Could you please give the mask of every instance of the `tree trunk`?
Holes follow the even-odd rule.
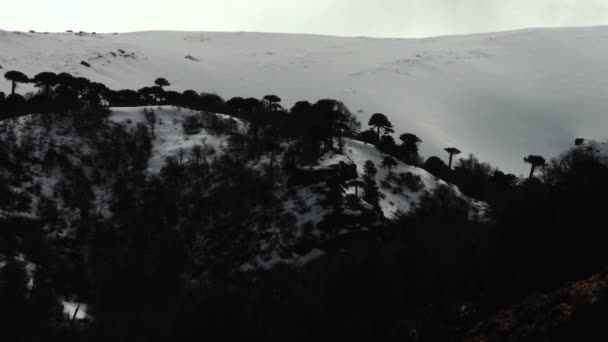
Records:
[[[532,179],[536,166],[537,165],[532,164],[531,169],[530,176],[529,174],[529,179]]]
[[[380,126],[378,126],[377,129],[377,145],[380,141]]]
[[[450,154],[449,157],[449,163],[448,168],[451,169],[452,164],[453,154]]]
[[[13,79],[12,84],[12,90],[11,94],[14,95],[15,93],[16,87],[16,83]]]
[[[71,319],[69,324],[71,329],[71,327],[72,327],[75,321],[80,308],[80,304],[78,304],[76,310],[75,310],[73,315]]]

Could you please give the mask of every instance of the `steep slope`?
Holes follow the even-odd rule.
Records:
[[[423,139],[422,153],[443,156],[442,148],[451,145],[459,147],[465,153],[472,153],[509,172],[526,172],[521,157],[531,153],[552,156],[565,149],[579,136],[605,141],[608,106],[603,96],[608,85],[607,45],[608,27],[530,30],[424,39],[378,39],[251,33],[155,32],[98,35],[73,33],[59,34],[31,34],[0,31],[0,70],[20,70],[30,75],[43,71],[64,71],[102,82],[113,88],[138,88],[149,85],[156,76],[168,77],[174,90],[205,89],[227,98],[234,96],[260,97],[274,92],[283,98],[286,107],[298,100],[314,100],[331,97],[344,101],[363,121],[376,112],[383,112],[391,118],[398,132],[413,132]],[[0,90],[7,92],[10,84],[0,81]],[[91,67],[81,66],[81,60],[89,63]]]

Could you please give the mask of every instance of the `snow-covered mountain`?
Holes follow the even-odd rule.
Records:
[[[423,139],[422,153],[443,156],[442,147],[455,146],[509,172],[523,172],[528,168],[522,162],[522,156],[532,153],[550,157],[569,147],[577,136],[605,141],[607,137],[608,109],[605,94],[608,84],[608,27],[541,29],[423,39],[380,39],[256,33],[152,32],[115,34],[45,33],[20,33],[0,31],[0,71],[19,70],[31,76],[42,71],[67,72],[104,83],[112,88],[138,88],[151,85],[155,76],[167,77],[175,90],[194,89],[217,93],[227,99],[234,96],[260,97],[273,92],[283,98],[283,104],[288,107],[298,100],[314,101],[321,98],[335,98],[342,101],[365,122],[374,112],[384,112],[392,120],[397,132],[413,132]],[[9,82],[0,82],[0,91],[8,92]]]

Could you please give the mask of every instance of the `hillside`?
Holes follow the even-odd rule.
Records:
[[[602,331],[608,259],[605,202],[594,200],[608,194],[608,149],[604,129],[602,44],[596,44],[605,28],[538,30],[414,40],[236,33],[151,32],[99,35],[91,33],[0,33],[0,73],[13,84],[0,80],[0,326],[1,338],[12,341],[189,341],[193,340],[334,341],[417,341],[579,339],[588,331]],[[511,174],[525,168],[526,176]]]
[[[97,35],[73,33],[17,33],[0,31],[0,70],[20,70],[31,76],[42,71],[67,72],[103,83],[114,89],[150,86],[155,76],[167,77],[176,91],[194,89],[215,92],[226,99],[235,96],[260,97],[273,92],[282,97],[287,108],[300,99],[336,98],[347,104],[363,122],[374,112],[383,112],[392,118],[397,131],[415,133],[423,140],[422,151],[425,156],[444,156],[443,147],[456,145],[466,154],[471,153],[508,172],[525,173],[527,168],[521,161],[529,153],[554,156],[572,144],[575,138],[581,137],[605,141],[608,109],[604,96],[608,83],[608,48],[604,42],[608,34],[607,27],[542,29],[423,39],[380,39],[253,33],[167,32],[145,32]],[[9,82],[0,82],[0,91],[10,91]],[[91,67],[81,65],[82,60]]]
[[[47,229],[60,238],[74,237],[83,221],[84,211],[109,223],[121,208],[115,209],[118,195],[115,183],[127,169],[141,167],[149,178],[161,176],[168,158],[173,158],[183,165],[194,163],[193,147],[200,145],[203,156],[211,165],[221,169],[222,157],[231,151],[228,134],[205,129],[189,134],[184,131],[184,122],[187,117],[209,117],[235,122],[235,134],[244,134],[247,124],[226,115],[200,112],[173,106],[111,108],[107,119],[93,131],[83,130],[71,117],[31,115],[0,121],[0,142],[7,148],[8,160],[14,163],[2,171],[12,174],[10,187],[21,199],[0,208],[5,217],[24,217],[48,225]],[[230,253],[247,252],[238,258],[233,254],[229,257],[242,260],[242,270],[268,269],[279,263],[299,263],[324,253],[320,246],[339,235],[368,228],[363,224],[352,230],[323,229],[321,225],[333,211],[325,202],[326,190],[325,179],[342,163],[362,172],[365,162],[370,160],[379,166],[375,181],[385,184],[380,187],[380,209],[386,219],[393,219],[397,213],[406,214],[413,212],[424,196],[430,196],[439,185],[448,185],[420,168],[409,166],[400,161],[392,171],[395,175],[410,174],[419,177],[420,186],[412,190],[388,176],[388,171],[380,166],[384,155],[373,146],[347,138],[343,154],[332,152],[322,156],[316,165],[302,166],[302,172],[319,175],[316,180],[299,186],[276,187],[274,193],[282,202],[273,209],[260,207],[261,212],[271,210],[270,218],[258,221],[255,215],[246,218],[252,225],[243,250]],[[482,220],[486,216],[487,204],[463,196],[455,186],[454,191],[471,205],[471,216]],[[264,173],[268,165],[268,155],[256,160],[249,161],[248,166],[254,173]],[[221,183],[223,179],[207,183],[200,194],[212,193],[216,182]],[[365,207],[360,210],[349,209],[346,214],[357,218],[369,209]],[[293,249],[303,241],[309,246],[298,255]],[[344,194],[354,196],[356,190],[349,186]],[[89,207],[83,208],[82,200],[91,202]],[[51,222],[47,216],[49,210],[54,213]],[[292,224],[282,221],[287,218],[294,220]],[[283,156],[278,156],[278,163],[282,163]]]

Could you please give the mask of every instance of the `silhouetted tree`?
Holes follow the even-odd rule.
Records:
[[[381,134],[389,134],[394,132],[392,124],[385,115],[380,113],[373,114],[368,123],[367,124],[377,130],[377,141],[380,141]]]
[[[57,74],[55,80],[56,84],[64,85],[66,86],[73,87],[76,79],[71,74],[64,72]]]
[[[400,156],[405,163],[412,165],[416,165],[420,163],[419,148],[419,144],[422,142],[420,138],[415,135],[411,133],[403,133],[399,138],[402,142],[400,146]]]
[[[359,133],[359,134],[357,138],[367,144],[378,144],[377,136],[376,132],[373,131],[373,129],[369,129]]]
[[[167,79],[163,78],[157,78],[154,82],[155,85],[161,87],[159,88],[164,89],[165,86],[169,86],[171,85]]]
[[[199,101],[199,96],[197,92],[193,90],[185,90],[181,95],[181,104],[186,107],[191,108],[195,107],[196,106],[198,101]]]
[[[18,71],[9,71],[5,73],[4,77],[12,83],[11,92],[14,96],[18,83],[25,83],[29,82],[29,78],[23,73]]]
[[[443,149],[449,154],[449,158],[448,169],[451,169],[453,158],[454,155],[457,155],[461,153],[462,152],[458,149],[453,147]]]
[[[153,92],[151,88],[152,87],[144,87],[142,88],[141,88],[137,91],[144,100],[144,104],[148,105],[153,103]]]
[[[301,125],[300,130],[300,134],[314,146],[313,150],[318,150],[317,146],[322,142],[326,151],[332,150],[334,146],[334,138],[338,138],[339,147],[342,147],[342,140],[344,136],[351,136],[355,133],[350,131],[354,126],[351,121],[355,120],[352,114],[349,110],[342,102],[332,99],[321,99],[311,107],[309,114],[299,115],[298,124]]]
[[[245,99],[241,97],[234,97],[226,101],[226,105],[229,109],[231,114],[238,117],[242,116],[246,109],[245,103]]]
[[[352,179],[348,184],[349,187],[354,187],[355,189],[355,197],[358,198],[358,189],[365,186],[365,184],[362,180],[358,179]]]
[[[498,189],[503,191],[516,186],[518,181],[518,177],[513,174],[506,174],[502,171],[496,170],[490,179],[490,181],[496,185]]]
[[[163,103],[165,99],[165,92],[163,88],[155,85],[155,86],[150,87],[150,91],[154,98],[156,103]]]
[[[277,110],[281,109],[281,107],[279,103],[281,102],[281,98],[275,95],[267,95],[262,98],[267,101],[268,101],[270,110]]]
[[[309,112],[312,106],[311,102],[305,101],[299,101],[294,104],[294,106],[290,109],[290,113],[294,115],[303,114]]]
[[[224,112],[225,108],[225,102],[223,98],[216,94],[206,93],[201,93],[199,96],[199,100],[198,102],[199,108],[196,108],[202,110],[216,113],[220,113]]]
[[[392,156],[397,155],[398,146],[396,145],[395,140],[391,135],[385,135],[381,136],[380,140],[377,144],[377,148],[382,152],[386,154],[388,154]],[[375,139],[375,135],[374,133],[374,137]]]
[[[546,161],[542,156],[536,155],[530,155],[524,158],[525,163],[531,164],[531,169],[529,177],[530,180],[532,178],[536,168],[541,167],[546,165]]]
[[[55,73],[51,72],[42,72],[38,74],[31,80],[35,83],[36,87],[44,88],[44,93],[47,98],[50,96],[50,92],[52,87],[57,84],[57,76]]]
[[[482,200],[487,200],[490,188],[490,181],[489,180],[492,175],[493,169],[489,164],[481,162],[471,153],[467,158],[462,158],[458,160],[451,175],[451,181],[459,186],[460,190],[468,196]]]
[[[389,175],[388,175],[390,179],[392,176],[392,169],[398,165],[398,163],[396,159],[390,156],[385,156],[382,161],[382,167],[388,169]]]

